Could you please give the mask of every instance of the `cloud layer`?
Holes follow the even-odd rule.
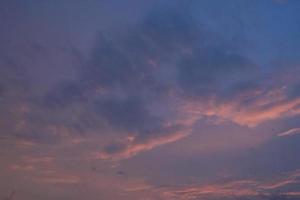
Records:
[[[297,77],[289,72],[294,72],[295,67],[290,70],[275,70],[268,73],[264,72],[263,67],[255,63],[242,50],[236,48],[219,35],[209,30],[185,10],[174,10],[166,8],[157,8],[138,23],[119,33],[109,36],[103,33],[98,36],[90,54],[75,69],[77,75],[70,79],[63,79],[41,92],[32,84],[27,83],[34,69],[25,69],[28,75],[19,80],[19,64],[7,59],[2,59],[1,73],[3,77],[1,85],[2,102],[6,105],[2,109],[6,116],[1,116],[4,130],[36,140],[58,142],[63,135],[84,134],[100,134],[107,138],[109,134],[120,135],[118,140],[111,138],[112,142],[103,147],[99,154],[99,158],[107,158],[115,155],[126,158],[146,150],[181,139],[191,132],[195,123],[206,117],[217,117],[220,121],[230,121],[243,126],[254,127],[264,122],[299,114],[300,99],[297,90]],[[289,76],[289,81],[284,80]]]

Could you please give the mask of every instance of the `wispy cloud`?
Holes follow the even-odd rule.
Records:
[[[289,195],[293,196],[298,195],[297,190],[294,194],[293,187],[299,184],[299,179],[300,175],[298,170],[289,174],[283,175],[280,179],[273,181],[244,180],[230,181],[225,181],[220,183],[197,186],[192,186],[168,188],[164,188],[162,194],[168,199],[186,199],[198,199],[205,198],[209,199],[222,198],[240,198],[245,197],[258,198],[262,195],[271,196],[276,193],[280,190],[282,194]]]
[[[93,157],[100,159],[107,159],[116,160],[125,159],[133,156],[141,152],[145,151],[150,150],[155,147],[163,145],[174,142],[183,138],[189,135],[191,131],[178,127],[169,127],[170,131],[164,130],[169,133],[163,133],[162,135],[158,134],[157,136],[148,138],[147,139],[139,140],[139,138],[131,137],[130,137],[125,141],[124,145],[120,144],[116,144],[112,146],[105,151],[96,153]]]
[[[35,181],[40,183],[55,184],[77,184],[81,182],[80,177],[76,176],[63,175],[59,176],[55,175],[57,176],[42,177],[36,178]]]
[[[288,136],[293,135],[300,134],[300,128],[294,128],[287,131],[285,131],[283,132],[278,134],[279,137]]]

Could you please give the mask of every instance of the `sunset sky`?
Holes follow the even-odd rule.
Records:
[[[273,200],[300,199],[300,0],[43,0],[0,0],[0,200]]]

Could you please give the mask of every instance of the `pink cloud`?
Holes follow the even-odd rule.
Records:
[[[202,101],[196,100],[188,100],[184,102],[182,108],[183,112],[189,113],[192,118],[196,118],[200,119],[205,116],[216,116],[220,118],[220,120],[228,120],[236,123],[240,125],[244,125],[250,127],[254,127],[266,121],[272,120],[288,116],[292,116],[300,114],[300,110],[296,108],[300,106],[300,98],[293,99],[289,99],[285,92],[285,87],[280,89],[274,89],[265,94],[263,91],[252,91],[252,93],[247,95],[241,95],[233,101],[227,102],[219,102],[213,98],[206,100]],[[248,104],[242,103],[246,101],[250,96],[250,99],[256,97]]]
[[[189,186],[177,187],[171,187],[161,188],[161,192],[167,199],[186,200],[199,198],[216,197],[241,197],[258,196],[262,194],[269,195],[281,188],[285,187],[294,186],[299,184],[299,180],[300,174],[298,169],[297,171],[284,175],[280,178],[276,180],[271,181],[245,180],[238,180],[226,182],[212,184],[200,185]],[[288,191],[281,193],[285,195],[300,196],[300,193],[297,191]]]
[[[57,176],[41,177],[34,180],[41,183],[58,184],[77,184],[81,182],[81,180],[80,178],[76,176],[66,175],[60,175],[62,176]]]
[[[169,134],[164,135],[151,138],[148,139],[143,142],[136,141],[136,138],[129,138],[129,142],[125,148],[113,154],[105,152],[99,152],[95,154],[95,158],[100,159],[104,159],[119,160],[128,158],[134,156],[139,153],[145,151],[150,150],[156,147],[170,143],[174,142],[183,138],[189,135],[190,132],[186,131],[178,130],[180,131]]]
[[[300,128],[294,128],[289,130],[278,134],[279,137],[288,136],[293,135],[300,134]]]

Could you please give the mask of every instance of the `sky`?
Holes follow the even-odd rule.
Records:
[[[293,0],[75,0],[1,0],[0,8],[0,199],[11,200],[211,200],[294,200],[300,198],[300,32],[300,1]]]

